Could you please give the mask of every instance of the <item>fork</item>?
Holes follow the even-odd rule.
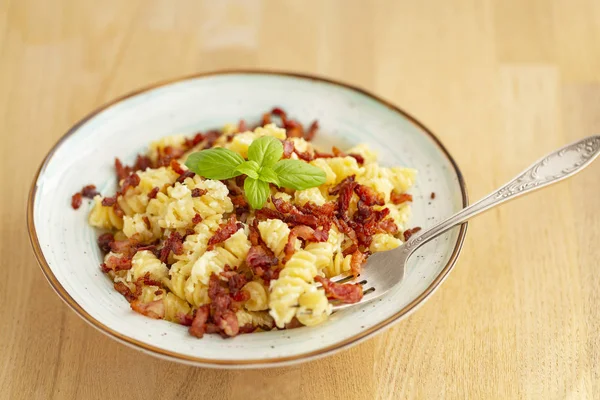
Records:
[[[360,302],[349,304],[332,302],[334,311],[370,302],[384,295],[393,287],[399,284],[404,277],[407,261],[418,248],[452,228],[489,209],[517,197],[560,181],[572,176],[587,167],[600,153],[600,134],[582,139],[557,150],[539,160],[502,187],[483,198],[446,219],[423,231],[416,233],[400,246],[394,250],[376,253],[369,258],[368,262],[359,275],[361,284],[363,288],[363,297]],[[345,283],[353,280],[354,276],[340,275],[331,279],[335,283]]]

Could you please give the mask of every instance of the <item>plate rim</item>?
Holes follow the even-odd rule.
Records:
[[[457,177],[461,193],[463,208],[468,205],[467,189],[463,174],[451,154],[431,130],[410,114],[392,103],[357,86],[321,76],[311,74],[267,69],[223,69],[219,70],[191,74],[159,81],[127,93],[97,107],[74,124],[50,149],[43,159],[34,176],[30,188],[27,203],[27,226],[30,242],[37,261],[47,281],[60,298],[81,318],[96,329],[119,342],[146,353],[163,358],[188,364],[207,367],[230,368],[275,367],[322,357],[356,344],[384,329],[411,313],[433,293],[454,267],[462,249],[467,230],[467,222],[461,225],[453,251],[448,261],[434,280],[418,297],[394,314],[383,321],[347,339],[319,349],[299,354],[268,359],[223,360],[198,357],[178,353],[145,343],[122,334],[103,324],[97,320],[80,306],[59,282],[46,260],[41,249],[33,217],[38,178],[42,175],[57,149],[84,124],[106,109],[136,95],[172,84],[200,78],[241,74],[289,77],[312,81],[323,82],[351,90],[374,100],[402,116],[429,136],[452,166]]]

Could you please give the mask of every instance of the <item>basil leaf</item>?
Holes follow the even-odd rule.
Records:
[[[258,174],[258,179],[259,179],[266,182],[272,183],[280,187],[280,183],[277,175],[273,169],[274,168],[264,166],[260,170]]]
[[[244,189],[247,201],[252,208],[257,210],[262,208],[270,194],[269,184],[266,182],[248,177],[244,181]]]
[[[298,190],[303,190],[321,185],[326,182],[326,176],[324,170],[299,160],[294,160],[287,159],[283,160],[280,160],[273,168],[278,177],[281,186],[287,188]]]
[[[257,162],[253,161],[246,161],[241,164],[237,166],[236,171],[246,175],[254,179],[258,179],[259,175],[258,171],[260,167]]]
[[[185,165],[195,173],[208,179],[218,180],[229,179],[237,176],[242,173],[235,170],[244,160],[240,155],[230,150],[222,148],[215,148],[193,153],[186,160]]]
[[[283,146],[280,140],[270,136],[263,136],[253,141],[248,149],[248,159],[256,162],[261,166],[266,166],[270,167],[280,160],[283,154]]]

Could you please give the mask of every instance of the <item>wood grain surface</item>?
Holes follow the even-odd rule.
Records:
[[[265,68],[314,73],[361,86],[400,105],[428,125],[448,147],[464,172],[472,201],[485,194],[543,154],[563,144],[600,131],[600,2],[596,0],[345,0],[286,1],[248,0],[204,1],[140,0],[84,1],[0,0],[0,175],[2,183],[0,261],[0,399],[8,399],[348,399],[599,399],[600,387],[600,162],[570,180],[488,213],[472,222],[458,266],[434,296],[409,318],[364,343],[330,357],[292,367],[264,370],[228,371],[194,368],[156,359],[116,343],[84,323],[58,299],[40,273],[29,244],[25,222],[26,198],[33,174],[47,151],[74,122],[99,105],[146,84],[187,74],[224,68]]]

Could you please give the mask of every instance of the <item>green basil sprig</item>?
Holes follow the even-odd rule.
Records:
[[[278,139],[268,136],[264,136],[253,141],[248,150],[248,160],[244,160],[239,154],[224,148],[215,148],[203,150],[190,155],[185,163],[188,168],[197,174],[208,179],[219,180],[229,179],[243,174],[247,176],[244,185],[246,198],[251,207],[255,209],[262,209],[270,194],[269,183],[282,187],[298,190],[303,190],[321,185],[326,181],[324,170],[302,161],[287,159],[281,160],[283,153],[283,145]]]

